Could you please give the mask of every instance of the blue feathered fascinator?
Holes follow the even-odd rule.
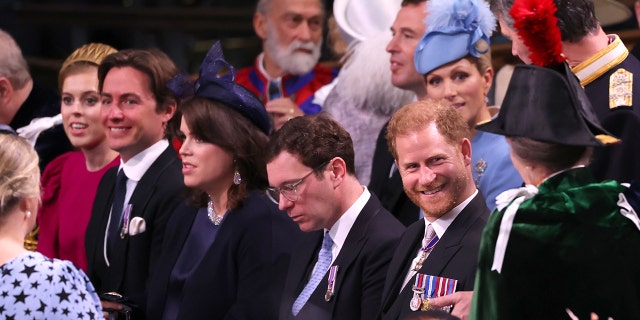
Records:
[[[271,120],[263,104],[255,95],[245,88],[235,82],[235,68],[225,60],[220,43],[216,42],[210,49],[206,55],[200,67],[199,76],[195,81],[189,74],[179,74],[167,82],[167,87],[175,94],[182,99],[194,96],[206,98],[217,101],[225,105],[238,112],[248,119],[262,131],[269,136],[271,129]]]
[[[417,46],[414,58],[415,67],[420,74],[424,75],[441,66],[460,59],[470,54],[474,57],[478,57],[490,50],[490,38],[496,27],[496,19],[490,10],[489,5],[485,0],[429,0],[427,4],[426,33]],[[480,40],[486,41],[486,47],[478,48],[475,44]]]

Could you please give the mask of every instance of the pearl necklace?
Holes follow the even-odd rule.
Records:
[[[224,213],[221,217],[216,213],[214,209],[214,205],[212,200],[211,199],[208,203],[207,209],[208,217],[213,224],[217,226],[220,225],[224,217]]]

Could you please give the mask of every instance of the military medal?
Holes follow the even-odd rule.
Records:
[[[422,304],[424,292],[425,292],[426,280],[427,275],[418,273],[416,275],[414,286],[412,287],[413,295],[409,305],[411,310],[415,311],[419,310]]]
[[[337,274],[339,266],[335,265],[331,267],[329,271],[328,281],[328,285],[327,290],[325,294],[325,302],[329,302],[334,294],[335,285],[335,281]]]
[[[429,300],[433,298],[453,294],[456,290],[457,284],[457,280],[443,277],[440,277],[418,273],[416,276],[416,284],[414,287],[414,299],[411,300],[410,307],[413,312],[418,310],[425,311],[432,309]],[[415,288],[419,286],[422,288],[421,296],[416,299],[416,292]],[[444,310],[449,307],[445,307]]]
[[[132,204],[127,204],[124,212],[123,219],[123,225],[121,229],[120,234],[121,239],[124,239],[128,232],[129,225],[130,215],[132,208]]]

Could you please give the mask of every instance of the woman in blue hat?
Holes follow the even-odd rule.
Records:
[[[167,224],[159,265],[155,266],[148,289],[147,319],[276,319],[290,250],[300,229],[270,201],[265,192],[268,185],[264,152],[271,129],[271,120],[262,103],[250,92],[233,81],[234,69],[224,59],[219,42],[210,49],[201,67],[199,77],[194,83],[188,75],[177,76],[166,85],[183,99],[178,107],[182,115],[180,131],[183,141],[179,154],[183,163],[184,184],[189,188],[190,198],[178,205]]]
[[[474,129],[475,125],[491,120],[492,115],[489,109],[487,96],[493,82],[493,70],[491,66],[490,45],[490,37],[496,25],[495,19],[486,2],[481,0],[453,0],[449,1],[427,1],[426,33],[416,48],[414,59],[416,69],[424,78],[428,98],[438,100],[442,99],[452,107],[457,109],[469,125],[472,148],[473,177],[486,202],[488,209],[493,210],[496,206],[495,199],[502,191],[521,186],[523,181],[512,164],[504,137],[486,132],[479,132]]]

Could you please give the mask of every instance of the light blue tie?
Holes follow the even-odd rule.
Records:
[[[296,316],[319,284],[328,270],[330,266],[332,258],[331,247],[332,249],[333,242],[328,232],[326,232],[324,237],[321,249],[318,255],[318,259],[313,272],[308,282],[293,304],[292,310],[292,314]]]

